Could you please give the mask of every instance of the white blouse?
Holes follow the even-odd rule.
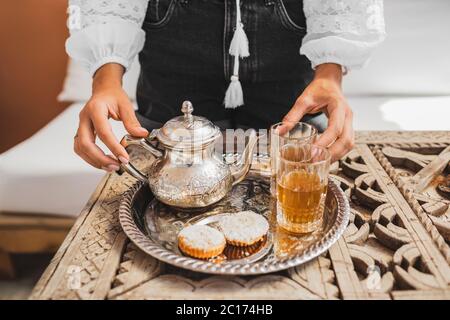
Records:
[[[302,42],[299,53],[306,55],[312,63],[313,68],[322,63],[338,63],[348,70],[362,67],[368,60],[372,51],[384,40],[385,34],[383,11],[383,0],[303,0],[307,26],[307,33]],[[145,17],[148,0],[69,0],[69,16],[68,24],[71,34],[66,43],[66,50],[71,57],[82,62],[88,67],[91,74],[104,64],[112,62],[118,63],[128,69],[136,56],[143,48],[145,40],[145,33],[141,27]]]

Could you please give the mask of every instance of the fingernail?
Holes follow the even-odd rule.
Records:
[[[103,170],[109,173],[111,172],[118,171],[120,169],[119,166],[115,165],[109,165],[102,167],[102,171]]]
[[[148,133],[148,130],[142,127],[140,127],[137,129],[143,133]]]
[[[119,161],[124,164],[128,164],[129,162],[129,160],[123,156],[118,156]]]
[[[121,168],[117,165],[113,164],[110,164],[105,167],[109,170],[109,172],[117,171]]]
[[[319,157],[320,149],[316,147],[314,147],[314,144],[313,147],[311,149],[311,158],[313,159],[317,157],[318,155]]]

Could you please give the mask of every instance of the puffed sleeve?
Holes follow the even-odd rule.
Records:
[[[313,69],[319,64],[328,63],[334,63],[342,65],[347,70],[361,68],[369,59],[373,50],[385,39],[385,28],[383,12],[383,0],[304,0],[304,12],[306,17],[307,27],[307,33],[303,40],[300,52],[308,57],[312,64]]]
[[[141,27],[145,17],[148,0],[69,0],[69,14],[68,25],[70,32],[70,36],[66,42],[66,50],[70,57],[83,63],[93,75],[98,68],[107,63],[119,63],[128,69],[136,56],[143,48],[145,40],[145,33]]]

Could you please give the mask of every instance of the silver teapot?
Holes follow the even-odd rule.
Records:
[[[167,205],[183,208],[199,208],[208,206],[217,202],[223,198],[233,186],[245,178],[250,168],[254,148],[258,139],[255,130],[251,131],[248,141],[239,161],[228,165],[215,154],[215,142],[221,135],[220,129],[206,118],[192,115],[193,107],[189,101],[184,101],[181,110],[184,114],[168,121],[162,128],[153,130],[147,138],[137,138],[127,135],[121,140],[121,144],[126,148],[131,145],[138,145],[152,154],[157,159],[151,164],[147,176],[130,163],[121,165],[122,169],[137,179],[148,183],[151,190],[156,198]],[[162,146],[162,151],[149,142],[156,138]]]

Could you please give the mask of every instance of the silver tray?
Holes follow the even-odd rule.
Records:
[[[232,189],[228,195],[218,203],[208,208],[193,212],[188,212],[164,205],[154,198],[147,184],[142,182],[136,182],[123,196],[119,210],[119,218],[121,226],[128,237],[142,250],[155,258],[174,266],[199,272],[214,274],[253,275],[280,271],[306,262],[322,254],[336,242],[343,233],[349,221],[350,210],[347,198],[342,190],[332,178],[329,181],[322,227],[317,231],[311,234],[302,236],[295,236],[285,232],[276,226],[275,209],[275,201],[270,194],[270,185],[268,177],[268,156],[259,156],[254,159],[251,170],[247,178]],[[177,234],[186,224],[205,224],[214,225],[220,215],[244,210],[251,210],[265,216],[271,226],[270,231],[263,241],[248,249],[242,249],[227,247],[224,254],[214,260],[200,260],[183,255],[178,248],[177,239]],[[228,161],[235,156],[228,155]]]

